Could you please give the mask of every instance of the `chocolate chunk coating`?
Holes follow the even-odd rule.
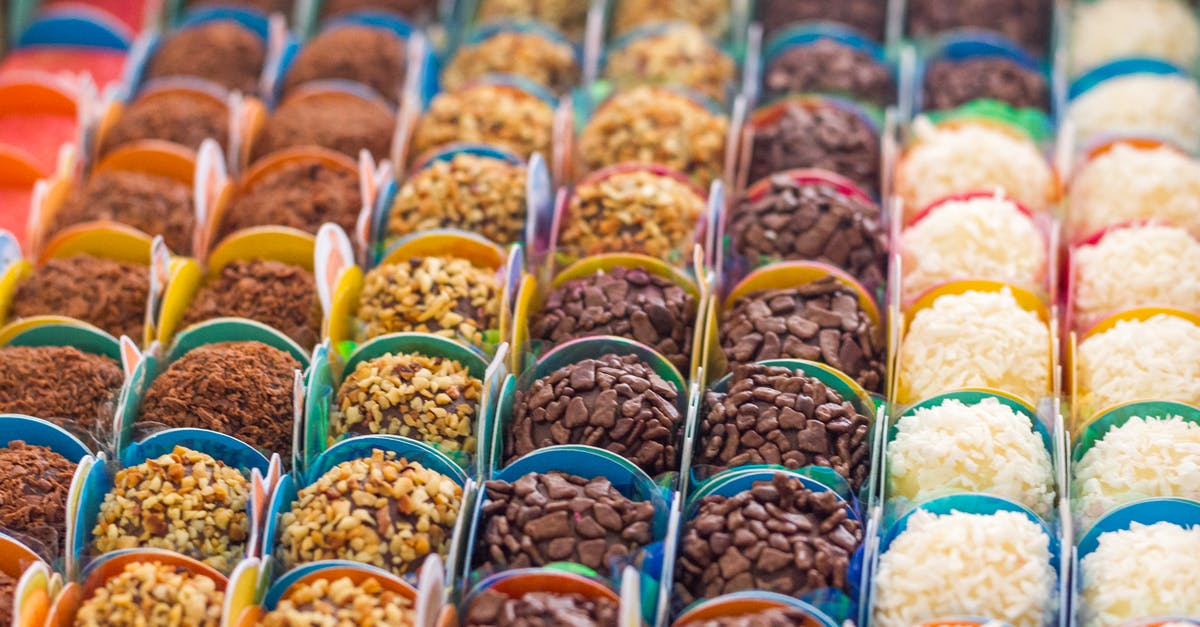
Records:
[[[964,61],[937,61],[929,65],[926,71],[923,90],[924,108],[928,110],[951,109],[974,100],[984,98],[998,100],[1019,108],[1047,109],[1049,96],[1047,81],[1040,72],[1027,68],[1011,60],[993,57],[972,59]]]
[[[877,41],[882,41],[885,34],[887,7],[887,0],[760,0],[756,3],[758,19],[764,26],[766,36],[799,22],[818,20],[838,22],[856,28]]]
[[[92,324],[117,337],[125,335],[141,345],[149,291],[150,273],[148,265],[124,262],[90,255],[76,255],[71,257],[50,259],[19,284],[12,302],[12,317],[21,318],[39,315],[65,315]]]
[[[541,592],[528,592],[518,597],[512,597],[488,588],[473,598],[466,612],[464,626],[469,627],[553,627],[564,625],[579,627],[617,627],[619,607],[617,602],[602,596],[588,597],[575,593]]]
[[[535,450],[555,445],[582,444],[604,448],[630,459],[651,476],[678,469],[678,443],[682,433],[683,418],[676,405],[680,392],[676,386],[657,375],[650,365],[633,355],[608,354],[561,368],[533,382],[528,389],[517,392],[511,426],[505,431],[507,463]]]
[[[768,367],[757,363],[736,367],[726,392],[705,392],[705,415],[700,425],[699,446],[693,465],[711,465],[713,471],[751,464],[781,465],[794,469],[810,466],[825,466],[833,469],[845,478],[856,491],[866,482],[870,463],[869,418],[859,413],[851,402],[817,379],[782,367]]]
[[[908,0],[906,27],[908,34],[913,37],[925,37],[960,28],[974,28],[992,30],[1000,33],[1037,55],[1047,52],[1050,45],[1052,0]]]
[[[850,518],[848,510],[833,492],[812,492],[796,477],[777,472],[770,481],[756,481],[749,490],[732,497],[712,495],[703,498],[691,520],[686,523],[676,567],[675,593],[686,605],[700,598],[714,598],[723,594],[754,589],[795,596],[823,588],[848,589],[847,572],[851,557],[858,547],[863,536],[861,523]]]
[[[150,79],[173,76],[191,76],[211,81],[223,87],[252,95],[256,93],[266,54],[265,44],[253,31],[233,20],[217,20],[179,30],[167,37],[155,50],[146,68],[146,77]]]
[[[880,138],[869,123],[854,113],[831,105],[820,105],[811,108],[789,101],[778,119],[753,131],[748,184],[780,171],[798,168],[820,168],[845,176],[870,193],[878,191],[881,165]]]
[[[792,47],[773,59],[766,69],[763,80],[763,90],[765,99],[773,99],[787,94],[826,93],[850,97],[884,107],[896,100],[897,92],[896,84],[889,68],[875,59],[868,53],[831,39],[820,39],[810,44]]]

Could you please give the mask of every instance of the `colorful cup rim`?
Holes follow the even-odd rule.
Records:
[[[577,64],[582,62],[582,51],[580,46],[570,40],[558,30],[541,21],[530,19],[525,19],[491,21],[471,27],[455,55],[464,47],[475,46],[499,34],[511,33],[541,37],[555,44],[569,47],[572,51]]]
[[[443,453],[424,443],[407,437],[391,435],[369,435],[341,440],[323,451],[304,472],[302,485],[297,482],[297,489],[311,485],[337,465],[344,462],[371,457],[375,449],[395,453],[397,458],[419,463],[425,468],[439,473],[453,480],[461,487],[466,486],[467,476],[463,469]],[[420,457],[413,457],[411,453],[418,453]]]
[[[1159,315],[1165,315],[1183,319],[1196,326],[1200,326],[1200,314],[1171,308],[1151,307],[1131,309],[1116,313],[1105,318],[1085,331],[1080,337],[1080,343],[1084,342],[1093,337],[1113,329],[1120,321],[1145,321]]]
[[[968,292],[999,292],[1006,288],[1010,290],[1015,300],[1022,309],[1036,314],[1043,323],[1048,324],[1050,314],[1046,304],[1031,291],[1002,281],[973,279],[953,281],[936,286],[922,293],[904,313],[904,324],[906,329],[921,311],[931,308],[938,299],[944,296],[961,295]]]
[[[558,98],[546,88],[529,79],[515,75],[501,74],[488,74],[476,80],[469,82],[453,92],[444,92],[442,93],[464,94],[470,91],[492,89],[511,93],[520,98],[535,99],[541,102],[553,111],[558,108]]]
[[[384,587],[394,592],[399,592],[411,601],[415,601],[418,593],[413,585],[390,572],[376,566],[350,560],[323,560],[299,565],[284,573],[274,580],[264,594],[262,601],[263,609],[274,609],[281,600],[288,598],[298,585],[315,580],[348,577],[356,584],[371,578],[375,579]]]
[[[921,502],[897,519],[881,536],[878,550],[881,555],[886,553],[893,541],[907,530],[909,520],[920,510],[939,516],[943,516],[955,512],[970,514],[992,515],[1003,511],[1007,511],[1021,514],[1036,525],[1049,538],[1052,563],[1057,563],[1059,556],[1059,540],[1057,535],[1047,522],[1026,506],[1006,498],[988,494],[974,493],[962,493],[941,496]],[[936,512],[935,508],[947,508],[946,513]]]
[[[525,166],[525,161],[515,154],[498,146],[486,144],[460,142],[433,148],[417,156],[408,171],[408,179],[431,167],[435,162],[446,162],[451,161],[460,154],[465,154],[504,162],[514,166]]]
[[[973,28],[961,28],[941,34],[932,39],[923,55],[923,63],[927,64],[932,61],[962,61],[982,57],[1001,57],[1012,61],[1026,69],[1044,74],[1042,67],[1038,60],[1013,40],[996,31]]]
[[[558,345],[539,358],[533,368],[521,377],[522,381],[548,377],[555,371],[581,361],[571,353],[579,352],[596,357],[609,353],[632,354],[649,363],[655,373],[661,375],[666,374],[679,390],[679,397],[676,403],[682,415],[686,415],[687,391],[686,379],[678,369],[663,355],[649,346],[628,338],[602,335],[577,338]]]
[[[811,261],[787,261],[769,265],[753,271],[735,285],[722,302],[723,309],[730,310],[739,299],[758,291],[782,288],[774,287],[753,287],[758,283],[773,275],[791,275],[800,274],[801,269],[807,272],[823,272],[826,274],[806,281],[790,283],[792,287],[806,285],[827,276],[833,277],[856,293],[860,306],[877,327],[882,326],[883,319],[878,306],[868,290],[853,277],[843,270],[832,265]]]
[[[93,453],[78,437],[54,423],[28,415],[15,413],[2,413],[0,417],[0,432],[5,434],[0,440],[0,448],[7,448],[12,441],[20,440],[29,445],[43,446],[60,455],[69,461],[78,464],[86,456]]]
[[[683,288],[699,300],[700,289],[689,275],[676,267],[670,265],[657,258],[635,253],[608,253],[588,257],[572,263],[553,277],[549,288],[554,289],[561,287],[565,282],[588,277],[600,272],[607,272],[617,267],[643,269],[657,276],[668,279],[677,286]]]
[[[1150,74],[1162,76],[1177,76],[1188,78],[1188,73],[1178,66],[1161,59],[1146,57],[1127,57],[1106,63],[1088,71],[1072,82],[1068,89],[1068,101],[1073,101],[1082,96],[1106,81],[1137,74]]]
[[[846,509],[849,517],[853,520],[860,522],[861,518],[850,501],[843,497],[834,486],[830,486],[812,477],[792,469],[752,467],[727,468],[706,480],[689,494],[682,511],[683,521],[691,520],[703,499],[708,496],[721,496],[732,497],[749,489],[755,481],[771,481],[775,475],[783,474],[800,480],[808,490],[815,492],[832,492]]]
[[[1133,523],[1149,525],[1161,522],[1167,522],[1184,526],[1200,526],[1200,502],[1176,497],[1165,498],[1148,498],[1125,504],[1107,513],[1096,521],[1078,541],[1076,547],[1076,554],[1081,561],[1098,547],[1100,537],[1106,533],[1117,531],[1128,530]],[[1159,510],[1166,507],[1166,513]]]
[[[622,162],[592,172],[580,179],[571,191],[570,197],[574,199],[578,190],[581,186],[598,184],[608,179],[618,175],[637,172],[646,172],[659,177],[672,179],[685,185],[701,200],[707,200],[707,194],[697,183],[679,171],[664,165],[646,162]]]
[[[171,363],[181,358],[189,352],[200,347],[216,343],[244,341],[257,341],[288,353],[300,363],[302,371],[310,365],[310,354],[283,332],[260,322],[244,318],[223,317],[212,319],[197,323],[178,333],[164,355],[164,361]],[[215,331],[222,335],[216,339],[204,338]]]
[[[399,332],[377,336],[356,346],[344,363],[342,382],[352,373],[359,363],[378,358],[388,353],[397,354],[416,354],[449,358],[458,361],[468,368],[472,376],[482,380],[488,367],[488,361],[476,347],[464,344],[444,337],[426,333],[414,332]],[[410,347],[417,343],[425,343],[429,346]]]
[[[808,184],[828,185],[834,187],[839,193],[876,207],[880,205],[852,180],[827,170],[814,168],[797,168],[773,173],[754,182],[748,187],[745,193],[747,200],[756,201],[762,198],[769,191],[772,179],[782,176],[786,176],[795,183],[803,185]]]
[[[774,608],[792,607],[800,610],[821,627],[838,627],[837,623],[814,606],[805,601],[777,593],[764,591],[741,591],[703,600],[687,608],[671,623],[671,627],[686,627],[691,624],[703,620],[744,615],[751,612]]]
[[[1168,416],[1181,416],[1185,422],[1200,426],[1200,409],[1191,405],[1174,401],[1133,401],[1111,407],[1099,413],[1084,423],[1076,430],[1078,434],[1071,456],[1072,463],[1079,463],[1085,454],[1106,437],[1109,432],[1122,426],[1134,417],[1149,418],[1164,418]]]
[[[546,567],[534,568],[513,569],[493,574],[481,580],[464,595],[463,607],[469,607],[471,601],[484,590],[493,589],[509,596],[516,594],[524,595],[534,590],[510,591],[511,587],[532,580],[533,585],[544,586],[554,584],[553,588],[543,588],[549,591],[560,592],[571,592],[596,597],[604,597],[616,602],[620,600],[616,593],[608,586],[597,580],[575,573]]]
[[[791,358],[781,358],[754,362],[759,365],[784,367],[811,377],[816,378],[843,396],[843,400],[849,401],[856,405],[856,409],[874,423],[878,407],[871,395],[859,384],[844,373],[829,365],[815,361]],[[727,390],[734,374],[730,372],[710,384],[707,390],[720,391]]]
[[[578,458],[590,457],[602,463],[615,465],[622,471],[628,473],[629,484],[625,490],[618,489],[628,498],[639,501],[653,501],[659,494],[657,485],[649,475],[630,460],[604,449],[585,445],[558,445],[535,450],[520,457],[494,472],[494,479],[512,482],[529,473],[542,473],[567,470],[560,464],[542,458],[564,454]],[[610,474],[596,473],[587,478],[602,476],[612,480]]]
[[[1000,390],[991,388],[964,388],[939,394],[908,406],[888,425],[887,442],[893,442],[899,434],[898,424],[902,419],[914,415],[917,410],[934,408],[950,400],[957,400],[966,405],[977,404],[988,398],[993,398],[1017,413],[1025,416],[1030,420],[1033,431],[1039,436],[1045,450],[1053,457],[1055,448],[1053,436],[1039,417],[1036,408],[1024,399]]]
[[[455,229],[446,228],[444,229],[429,229],[407,235],[394,241],[375,266],[405,262],[415,256],[427,257],[436,256],[465,259],[478,267],[500,271],[507,265],[507,256],[502,248],[478,233]],[[415,247],[419,244],[427,244],[421,240],[433,241],[434,238],[447,239],[452,242],[457,241],[474,248],[469,254],[462,254],[462,249],[453,249],[444,253],[431,253],[405,252],[406,247]]]
[[[830,107],[850,113],[868,126],[874,136],[879,137],[881,130],[880,121],[872,109],[851,99],[833,95],[815,94],[801,94],[786,96],[759,107],[750,113],[745,123],[745,128],[752,133],[765,125],[773,122],[784,113],[787,108],[795,106],[811,110],[821,107]]]
[[[931,202],[917,212],[906,224],[906,228],[914,226],[944,205],[954,202],[967,202],[978,199],[997,199],[1011,204],[1022,214],[1033,223],[1035,215],[1027,206],[1004,191],[997,190],[992,192],[982,191],[963,192],[949,195]]]
[[[316,160],[326,167],[337,168],[352,172],[358,177],[359,171],[357,163],[347,155],[325,148],[309,145],[282,149],[272,153],[257,161],[239,177],[236,188],[240,191],[252,188],[261,181],[263,177],[292,163],[309,160]]]
[[[822,39],[828,39],[868,54],[877,62],[895,73],[888,62],[885,48],[861,31],[843,23],[817,20],[792,24],[775,33],[766,41],[762,55],[764,67],[769,67],[778,57],[792,48],[810,45]]]

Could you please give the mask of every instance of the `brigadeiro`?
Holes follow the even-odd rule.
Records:
[[[531,383],[528,388],[518,392],[514,401],[512,422],[505,431],[506,464],[536,450],[554,445],[579,444],[603,448],[631,460],[651,476],[678,469],[679,457],[678,443],[682,433],[683,419],[676,404],[682,391],[658,375],[649,364],[634,355],[619,355],[610,353],[563,367]]]
[[[888,245],[879,206],[859,195],[848,194],[831,182],[816,180],[799,181],[787,172],[771,175],[761,195],[754,199],[748,194],[741,196],[732,210],[727,231],[736,252],[747,257],[752,268],[779,261],[817,261],[831,264],[848,272],[871,291],[883,285],[886,279]]]
[[[414,156],[457,142],[495,144],[526,159],[537,151],[545,158],[551,157],[555,110],[552,105],[531,94],[507,85],[480,84],[453,92],[443,92],[435,97],[417,123],[411,140],[410,155]]]
[[[1108,62],[1130,57],[1163,59],[1183,68],[1193,68],[1200,59],[1200,22],[1197,18],[1194,4],[1185,0],[1101,0],[1072,5],[1069,44],[1070,72],[1077,76]]]
[[[460,47],[442,73],[442,87],[450,92],[490,74],[506,74],[524,77],[559,94],[566,93],[580,81],[580,68],[575,51],[569,43],[534,31],[505,30],[497,32],[483,40]]]
[[[1076,237],[1087,237],[1106,227],[1130,222],[1157,219],[1188,230],[1195,237],[1200,239],[1200,162],[1188,154],[1169,146],[1142,146],[1122,141],[1084,163],[1073,179],[1069,194],[1071,210],[1067,215],[1069,231]]]
[[[154,174],[124,170],[110,170],[93,174],[81,188],[77,188],[54,213],[50,230],[54,234],[75,224],[96,221],[112,221],[133,227],[150,235],[162,235],[167,246],[172,251],[183,254],[191,253],[195,218],[192,187],[176,179]]]
[[[1143,307],[1165,307],[1183,310],[1200,310],[1200,256],[1200,242],[1184,229],[1170,226],[1146,225],[1109,230],[1095,243],[1082,246],[1074,250],[1074,296],[1073,305],[1078,327],[1087,328],[1107,315],[1128,309]]]
[[[846,374],[868,391],[879,392],[883,387],[885,347],[881,330],[863,307],[856,292],[832,275],[798,287],[755,291],[738,299],[722,316],[720,331],[721,345],[730,367],[769,359],[792,358],[822,362]]]
[[[426,19],[434,17],[438,6],[438,0],[324,0],[321,4],[320,19],[325,19],[354,12],[379,12],[392,13],[408,19]]]
[[[846,96],[880,106],[887,106],[897,99],[897,88],[891,70],[868,52],[830,38],[821,38],[808,44],[792,46],[773,58],[768,64],[763,77],[764,98],[769,99],[789,94],[822,93]]]
[[[1004,102],[1015,107],[1047,110],[1049,105],[1049,92],[1047,80],[1041,72],[1010,59],[999,57],[979,57],[963,60],[952,60],[942,59],[931,62],[925,69],[922,108],[926,110],[938,110],[951,109],[978,99],[990,99]]]
[[[113,486],[100,505],[96,526],[92,530],[92,545],[97,553],[141,547],[158,548],[178,552],[200,561],[227,575],[245,554],[247,541],[252,532],[248,512],[251,487],[249,479],[238,470],[207,454],[177,445],[171,452],[118,471],[113,479]]]
[[[0,570],[0,620],[5,624],[9,624],[13,622],[14,612],[14,603],[16,595],[16,589],[18,581],[11,576],[6,572]],[[613,625],[616,624],[614,618]]]
[[[636,340],[658,351],[681,372],[688,372],[698,304],[695,296],[670,280],[642,269],[619,266],[584,277],[569,280],[551,290],[541,310],[534,315],[529,326],[530,339],[545,341],[549,348],[574,339],[599,335],[611,335]]]
[[[753,464],[781,465],[794,469],[810,466],[831,467],[856,490],[865,483],[870,467],[869,417],[860,413],[850,401],[818,379],[784,367],[749,364],[735,367],[726,392],[705,392],[706,413],[700,425],[698,449],[694,464],[711,466],[718,470]]]
[[[455,228],[477,233],[500,245],[507,245],[521,240],[525,229],[527,175],[525,166],[494,157],[470,154],[463,152],[448,160],[437,160],[408,178],[397,193],[388,220],[388,238],[393,239],[428,230],[443,228]]]
[[[40,543],[46,552],[45,557],[52,561],[61,556],[65,547],[67,496],[77,465],[45,446],[31,445],[21,440],[13,440],[0,450],[0,528],[31,538]]]
[[[389,352],[381,356],[359,362],[341,384],[329,417],[329,435],[331,440],[347,435],[392,434],[423,441],[445,452],[474,454],[476,447],[476,426],[483,384],[459,361],[443,357]]]
[[[361,339],[365,340],[388,333],[401,332],[417,332],[432,333],[453,339],[461,338],[477,346],[482,345],[491,331],[499,328],[500,308],[500,282],[494,270],[475,266],[466,259],[450,257],[425,257],[394,263],[385,263],[367,273],[360,297],[357,317],[362,326]]]
[[[718,617],[689,621],[686,627],[795,627],[799,626],[808,627],[819,624],[808,612],[797,607],[789,606],[779,606],[750,611],[731,616],[727,615]]]
[[[502,21],[525,21],[530,20],[544,23],[558,30],[574,41],[583,40],[590,3],[576,0],[480,0],[477,16],[478,22],[483,23]]]
[[[362,25],[343,25],[324,31],[300,48],[284,79],[283,90],[285,95],[308,81],[335,79],[349,80],[368,86],[387,101],[394,103],[399,102],[405,79],[405,43],[393,30]]]
[[[723,0],[617,0],[612,12],[611,27],[612,35],[621,35],[643,25],[659,22],[679,21],[692,23],[702,28],[709,37],[718,38],[724,36],[730,24],[730,3]]]
[[[1076,373],[1081,405],[1092,411],[1100,411],[1120,404],[1147,399],[1176,401],[1200,407],[1200,325],[1182,316],[1163,313],[1144,319],[1119,320],[1112,327],[1080,340],[1076,355]]]
[[[109,428],[124,374],[120,365],[115,360],[67,346],[46,346],[34,347],[8,346],[0,348],[0,412],[30,415],[58,423],[66,422],[88,433]]]
[[[326,575],[299,581],[289,587],[284,598],[279,600],[277,606],[263,617],[260,624],[266,627],[292,627],[304,625],[391,625],[399,627],[416,625],[416,613],[412,601],[396,591],[385,587],[374,577],[369,577],[356,584],[348,575],[331,580]]]
[[[858,113],[827,102],[818,101],[808,102],[794,100],[780,103],[781,113],[771,121],[751,128],[752,143],[748,169],[748,181],[756,181],[777,172],[798,168],[819,168],[838,173],[868,191],[873,192],[879,190],[881,161],[880,138],[877,130]]]
[[[1073,99],[1068,107],[1067,116],[1076,127],[1078,141],[1084,145],[1098,138],[1118,135],[1152,137],[1169,139],[1188,151],[1200,151],[1200,83],[1187,74],[1161,74],[1149,72],[1121,75],[1105,80]]]
[[[589,172],[624,162],[654,163],[680,171],[705,188],[723,173],[728,120],[724,115],[714,112],[680,92],[665,87],[640,86],[617,94],[601,105],[580,133],[578,146],[582,169]]]
[[[972,28],[996,31],[1037,55],[1047,52],[1050,46],[1051,32],[1052,0],[910,0],[907,7],[906,30],[910,36],[918,38],[934,36],[944,32],[961,28]]]
[[[171,616],[180,625],[192,627],[216,627],[220,626],[224,603],[224,591],[218,588],[218,583],[208,576],[192,572],[180,565],[169,565],[154,561],[127,563],[121,572],[106,581],[82,602],[73,622],[78,627],[124,626],[159,624]]]
[[[272,225],[295,228],[314,234],[324,222],[333,222],[349,233],[353,231],[362,208],[358,171],[331,165],[319,159],[306,158],[290,162],[273,170],[247,187],[243,186],[237,191],[223,220],[222,236],[253,226]]]
[[[694,25],[686,23],[667,23],[647,27],[644,32],[608,53],[604,74],[613,84],[614,88],[620,90],[643,84],[658,85],[677,85],[689,88],[719,102],[726,100],[727,91],[736,78],[736,67],[731,57]]]
[[[194,150],[198,149],[204,139],[213,138],[221,145],[227,146],[229,142],[230,113],[227,105],[221,100],[194,92],[164,90],[147,94],[138,98],[122,110],[112,127],[105,132],[99,151],[102,156],[121,146],[140,140],[162,140],[172,142]]]
[[[168,36],[156,47],[146,67],[146,79],[179,76],[190,76],[211,81],[228,89],[250,94],[256,94],[266,55],[266,47],[259,35],[234,20],[216,20],[183,28]]]
[[[254,145],[252,160],[256,160],[277,151],[291,147],[313,145],[337,151],[356,159],[364,148],[378,161],[388,158],[395,129],[395,114],[385,102],[365,98],[339,91],[330,91],[288,98],[268,118]]]
[[[799,22],[807,22],[816,20],[837,22],[856,28],[877,41],[883,41],[885,34],[887,3],[876,0],[760,0],[755,4],[757,18],[764,26],[766,36]]]
[[[317,296],[313,274],[300,266],[271,260],[254,259],[233,261],[222,268],[219,274],[202,285],[186,311],[181,324],[181,328],[218,317],[241,317],[260,322],[284,333],[306,350],[319,343],[322,312]]]
[[[282,13],[287,13],[291,11],[293,3],[292,0],[187,0],[186,6],[191,7],[228,6],[233,5],[256,9],[267,14],[275,12]]]
[[[201,428],[233,436],[269,453],[278,453],[286,459],[291,452],[294,416],[293,382],[295,370],[302,370],[301,364],[287,352],[256,341],[246,342],[226,342],[204,345],[187,352],[154,378],[142,402],[139,421],[164,424],[172,428]]]
[[[625,496],[605,477],[589,479],[561,472],[529,473],[512,482],[496,480],[484,482],[485,499],[481,507],[484,529],[475,555],[475,565],[492,571],[545,566],[550,563],[566,561],[581,564],[598,572],[608,572],[611,560],[634,555],[654,540],[653,529],[654,506],[649,501],[634,501]]]
[[[1195,593],[1193,573],[1200,568],[1200,526],[1179,524],[1164,521],[1151,524],[1131,523],[1128,528],[1106,532],[1099,535],[1095,550],[1080,559],[1079,624],[1084,627],[1115,627],[1150,616],[1195,616],[1200,614],[1200,598]]]
[[[24,318],[39,315],[61,315],[75,318],[94,325],[117,337],[125,335],[141,345],[146,312],[150,278],[150,271],[146,265],[126,262],[84,254],[63,258],[51,258],[20,282],[12,299],[11,314],[12,318]]]
[[[510,596],[489,588],[471,598],[464,620],[464,627],[550,627],[558,625],[571,625],[581,627],[614,627],[618,625],[619,604],[606,596],[588,597],[578,593],[542,592],[527,592],[518,596]]]
[[[566,210],[557,245],[566,256],[578,258],[607,253],[630,253],[643,254],[684,266],[691,261],[697,222],[706,209],[705,201],[696,188],[667,174],[640,169],[615,172],[577,185]]]
[[[794,596],[829,588],[849,591],[849,561],[863,539],[862,523],[851,518],[845,504],[831,491],[816,492],[808,488],[800,478],[783,473],[775,473],[770,480],[754,481],[751,488],[735,496],[711,495],[702,498],[691,520],[686,523],[680,545],[680,556],[676,564],[675,594],[687,605],[697,600],[745,590],[760,590]]]
[[[299,490],[296,498],[282,514],[278,556],[285,571],[302,564],[328,559],[347,559],[379,567],[398,575],[417,572],[428,555],[437,554],[445,559],[462,501],[462,488],[451,478],[390,452],[375,449],[370,457],[351,460],[337,464],[310,485]]]

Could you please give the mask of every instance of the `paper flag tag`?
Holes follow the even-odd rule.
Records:
[[[434,627],[441,606],[445,588],[445,580],[444,565],[439,555],[431,554],[425,561],[420,572],[418,582],[418,594],[416,602],[416,617],[414,623],[415,627]]]
[[[332,310],[332,302],[337,282],[343,271],[354,264],[353,248],[345,232],[339,226],[327,222],[318,230],[314,254],[314,274],[316,279],[318,295],[324,312],[327,316]]]
[[[120,349],[122,365],[126,376],[131,376],[134,371],[141,360],[142,355],[135,341],[127,336],[122,335],[120,339]]]

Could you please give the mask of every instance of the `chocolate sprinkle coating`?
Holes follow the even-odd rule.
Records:
[[[51,232],[56,233],[75,224],[94,221],[112,221],[130,226],[151,235],[162,235],[169,249],[177,253],[187,254],[192,251],[193,233],[196,226],[192,187],[173,178],[133,171],[115,170],[93,174],[82,188],[75,191],[53,216]]]
[[[869,418],[859,413],[853,404],[818,379],[781,367],[750,364],[736,367],[726,392],[705,392],[706,412],[699,428],[699,446],[694,465],[711,465],[715,471],[751,464],[782,465],[792,469],[814,466],[828,467],[839,472],[856,491],[866,482],[870,464]]]
[[[870,392],[882,392],[884,377],[884,345],[882,333],[859,303],[856,292],[831,275],[797,288],[757,291],[739,299],[723,314],[720,329],[721,344],[730,368],[757,361],[784,358],[796,358],[824,363],[846,374]]]
[[[94,325],[117,337],[125,334],[138,344],[142,343],[149,289],[150,271],[146,265],[124,262],[83,254],[65,258],[52,258],[19,283],[12,302],[12,317],[23,318],[38,315],[66,315]]]
[[[887,106],[896,100],[897,88],[890,69],[866,52],[831,39],[819,39],[809,44],[792,47],[773,59],[764,74],[763,83],[764,98],[771,99],[789,94],[824,93],[849,97],[881,106]]]
[[[751,268],[779,261],[817,261],[830,264],[847,271],[871,291],[885,285],[888,246],[880,209],[877,205],[843,193],[832,184],[816,182],[799,183],[785,172],[770,176],[767,190],[758,200],[752,200],[743,193],[730,214],[728,230],[737,253],[748,257]]]
[[[0,623],[8,625],[13,623],[15,594],[18,581],[5,572],[0,571]]]
[[[124,379],[124,372],[115,360],[67,346],[46,346],[36,347],[0,346],[0,412],[24,414],[75,427],[89,433],[107,432],[110,427],[117,396]]]
[[[597,571],[607,572],[611,560],[634,554],[653,540],[653,505],[647,501],[635,502],[621,494],[605,477],[590,479],[559,472],[545,474],[528,473],[512,483],[500,480],[487,481],[484,485],[486,498],[481,507],[484,521],[484,534],[477,547],[476,564],[486,569],[497,570],[536,567],[559,561],[575,562]]]
[[[884,0],[759,0],[756,4],[758,18],[765,28],[764,37],[800,22],[819,20],[838,22],[858,29],[876,41],[882,41],[885,35],[887,4]]]
[[[5,532],[21,534],[37,540],[47,552],[46,557],[53,561],[60,557],[65,546],[67,496],[77,465],[45,446],[31,445],[21,440],[13,440],[0,450],[0,526]]]
[[[368,86],[389,102],[394,103],[399,101],[405,79],[405,42],[390,29],[358,25],[343,25],[320,33],[301,48],[285,76],[283,88],[285,95],[308,81],[334,79],[350,80]]]
[[[317,146],[340,152],[357,160],[361,150],[366,149],[377,162],[389,158],[396,120],[395,113],[381,102],[357,97],[340,92],[328,92],[287,99],[268,118],[254,146],[252,159],[256,160],[280,150],[301,146]]]
[[[862,541],[862,524],[850,518],[845,504],[831,491],[813,492],[797,477],[777,472],[770,481],[755,481],[750,489],[732,497],[710,495],[703,498],[691,520],[686,523],[676,567],[675,593],[686,605],[702,598],[711,598],[738,591],[755,589],[795,596],[823,588],[848,589],[847,572],[851,557]]]
[[[607,271],[568,281],[550,291],[541,310],[534,315],[529,326],[530,339],[547,342],[550,348],[574,339],[599,335],[611,335],[636,340],[656,350],[682,372],[688,372],[698,305],[695,296],[671,281],[642,269],[618,266]]]
[[[218,317],[243,317],[265,324],[287,335],[303,348],[309,349],[319,343],[322,313],[312,273],[299,266],[271,260],[254,259],[233,261],[222,268],[218,276],[205,283],[200,289],[183,317],[181,328]]]
[[[832,171],[848,178],[871,194],[879,189],[881,163],[880,140],[877,132],[863,119],[854,113],[832,105],[820,105],[811,109],[794,102],[788,102],[778,120],[754,130],[749,167],[749,181],[755,181],[777,172],[798,168],[817,168]]]
[[[911,37],[925,37],[960,28],[979,28],[998,32],[1021,45],[1037,56],[1048,51],[1051,35],[1052,0],[908,0],[906,30]]]
[[[923,95],[923,107],[928,110],[952,109],[977,99],[987,98],[1001,101],[1019,108],[1033,108],[1043,110],[1048,109],[1049,91],[1047,82],[1040,72],[1027,68],[1009,59],[985,57],[960,61],[941,60],[930,64],[926,70]]]
[[[203,428],[231,435],[262,450],[289,458],[292,449],[294,416],[293,391],[294,371],[302,369],[301,364],[288,353],[259,341],[209,344],[193,349],[171,364],[153,380],[142,402],[139,420],[164,424],[173,428]]]
[[[105,133],[99,153],[105,155],[120,146],[141,140],[157,139],[172,142],[194,150],[198,149],[204,139],[213,138],[223,146],[228,146],[229,136],[230,112],[225,104],[206,97],[199,97],[193,93],[165,91],[137,99],[123,110],[114,125]]]
[[[545,447],[567,444],[582,444],[603,448],[631,460],[651,476],[679,469],[678,442],[682,435],[683,417],[676,406],[681,390],[655,373],[651,366],[634,355],[607,354],[594,359],[588,359],[559,369],[531,383],[528,389],[516,393],[511,426],[504,430],[508,464],[526,454]]]
[[[576,627],[616,627],[618,623],[619,606],[617,602],[604,596],[588,597],[575,593],[541,592],[527,592],[518,597],[510,597],[489,587],[473,598],[467,610],[464,625],[468,627],[555,627],[561,625],[568,625]]]
[[[230,90],[238,90],[249,95],[256,94],[266,55],[265,44],[255,32],[235,21],[230,19],[212,21],[178,30],[163,40],[155,50],[146,68],[146,79],[176,76],[192,76],[211,81]]]
[[[357,171],[331,166],[315,159],[302,159],[285,165],[261,178],[248,189],[240,189],[228,210],[223,221],[222,236],[253,226],[272,225],[294,228],[315,234],[324,222],[333,222],[352,234],[362,205]]]

